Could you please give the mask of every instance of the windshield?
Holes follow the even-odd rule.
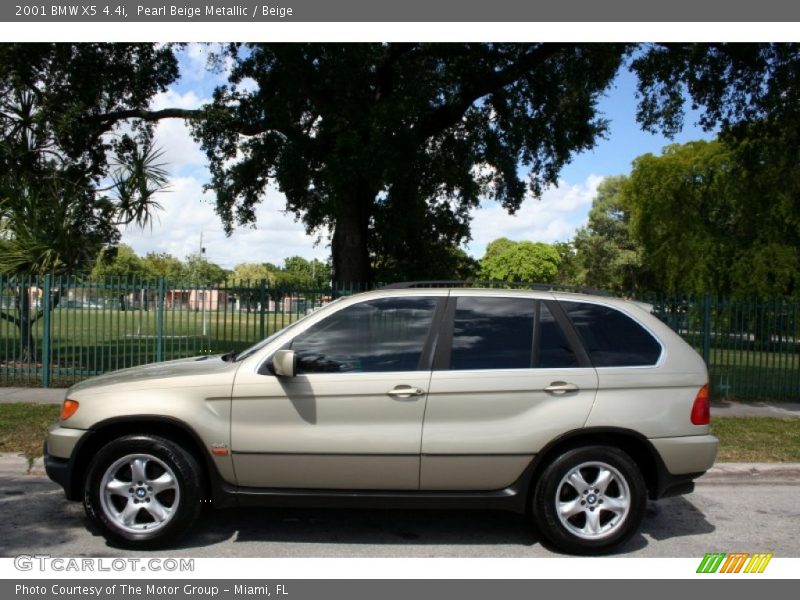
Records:
[[[317,310],[298,319],[287,326],[275,332],[271,335],[239,353],[236,354],[235,361],[236,363],[250,356],[263,348],[279,336],[294,328],[306,320],[310,316],[316,313]],[[340,298],[326,305],[327,307],[339,301]]]

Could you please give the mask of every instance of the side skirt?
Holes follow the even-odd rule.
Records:
[[[212,505],[218,508],[241,507],[352,508],[377,509],[450,509],[473,510],[502,510],[523,514],[528,510],[528,493],[536,462],[532,461],[517,481],[505,489],[486,491],[398,491],[376,490],[329,490],[261,488],[240,487],[220,482],[214,491]]]

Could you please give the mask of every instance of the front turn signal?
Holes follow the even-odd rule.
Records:
[[[70,418],[79,408],[79,404],[76,400],[67,399],[63,402],[59,420],[64,421]]]

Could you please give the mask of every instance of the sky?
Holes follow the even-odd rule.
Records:
[[[122,242],[131,245],[140,256],[150,252],[167,252],[181,259],[200,249],[201,236],[207,259],[229,269],[242,262],[267,262],[282,264],[285,257],[296,255],[309,259],[327,260],[330,253],[329,240],[316,234],[307,235],[303,224],[285,212],[285,198],[278,189],[271,188],[257,210],[256,228],[238,227],[230,237],[226,236],[214,208],[214,192],[203,192],[203,186],[209,178],[205,155],[191,137],[188,127],[180,120],[160,121],[156,129],[156,143],[164,150],[170,176],[169,190],[157,196],[163,210],[159,211],[152,227],[144,230],[129,227],[123,231]],[[629,173],[632,160],[643,153],[659,154],[666,144],[711,137],[696,126],[696,114],[688,112],[683,131],[672,140],[642,131],[635,121],[635,77],[623,69],[599,104],[600,114],[610,121],[608,133],[592,150],[577,155],[561,172],[559,185],[546,190],[541,199],[528,198],[513,217],[488,198],[473,212],[472,239],[466,246],[467,253],[479,259],[489,242],[500,237],[541,242],[567,241],[584,225],[598,186],[604,177]],[[216,85],[224,82],[224,74],[207,70],[208,53],[214,49],[200,44],[189,44],[179,55],[181,77],[170,89],[154,97],[152,109],[171,107],[196,108],[209,101]]]

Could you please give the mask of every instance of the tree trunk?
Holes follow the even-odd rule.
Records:
[[[348,286],[367,286],[373,282],[373,275],[369,257],[368,244],[368,230],[370,213],[376,194],[368,190],[358,192],[342,193],[338,201],[338,206],[332,239],[333,282],[335,287]]]

